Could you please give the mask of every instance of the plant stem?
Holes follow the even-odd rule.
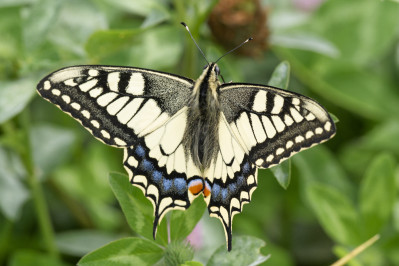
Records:
[[[54,233],[48,209],[41,184],[38,179],[38,178],[34,169],[34,165],[32,156],[30,138],[29,134],[30,130],[30,125],[29,110],[25,110],[21,115],[21,123],[24,131],[24,135],[22,139],[25,149],[21,156],[25,165],[27,172],[27,180],[30,187],[33,201],[37,217],[37,221],[39,225],[42,235],[45,246],[49,254],[57,258],[59,257],[59,253],[55,243]]]

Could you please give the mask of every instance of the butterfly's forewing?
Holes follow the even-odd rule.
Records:
[[[296,153],[312,146],[323,142],[331,138],[335,135],[335,127],[334,123],[329,115],[322,106],[313,100],[302,95],[271,87],[247,84],[223,84],[220,89],[220,98],[221,108],[226,118],[232,133],[249,155],[249,159],[259,167],[264,168],[268,168],[281,162]]]
[[[128,147],[135,143],[137,138],[161,126],[187,103],[193,85],[193,81],[185,78],[161,72],[137,68],[102,66],[75,66],[61,69],[49,75],[40,81],[37,87],[38,92],[44,98],[53,103],[76,119],[97,138],[109,145],[120,147]]]

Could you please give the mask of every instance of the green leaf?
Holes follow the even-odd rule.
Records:
[[[101,30],[96,32],[92,34],[85,45],[85,49],[90,58],[95,62],[98,62],[124,49],[131,47],[138,38],[134,38],[143,30],[139,29],[135,29],[133,30]]]
[[[270,169],[273,173],[274,176],[277,180],[280,185],[285,189],[287,189],[290,183],[291,177],[291,159],[287,159],[278,165],[274,166],[271,168]]]
[[[56,234],[56,244],[59,250],[64,254],[80,257],[110,242],[118,239],[119,237],[113,234],[108,233],[100,231],[92,230],[74,230],[72,231],[64,231],[60,233]]]
[[[148,15],[144,21],[141,26],[141,28],[146,28],[154,26],[159,24],[169,19],[170,17],[170,15],[166,9],[156,8],[158,9],[153,9]]]
[[[228,252],[225,244],[220,247],[216,250],[208,261],[207,266],[216,266],[229,265],[233,266],[250,265],[258,265],[267,260],[271,256],[263,256],[260,252],[260,248],[266,244],[263,240],[254,237],[248,236],[239,236],[234,238],[233,237],[232,250]]]
[[[154,0],[148,0],[144,1],[138,0],[131,0],[127,1],[123,0],[102,0],[102,2],[109,4],[108,8],[117,9],[121,11],[138,15],[145,16],[149,14],[153,9],[157,8],[157,5],[159,8],[159,5],[163,5],[163,2]]]
[[[399,143],[397,140],[397,136],[399,136],[399,121],[396,119],[391,121],[387,121],[383,123],[379,123],[376,125],[364,135],[360,138],[355,139],[344,146],[343,150],[340,154],[340,159],[345,168],[360,176],[364,174],[364,169],[366,169],[372,160],[376,153],[383,152],[389,152],[399,156]]]
[[[276,67],[268,83],[268,85],[284,89],[288,88],[290,73],[290,65],[287,61],[283,61]]]
[[[355,194],[354,188],[348,180],[349,180],[344,170],[335,157],[323,144],[301,152],[292,158],[293,162],[298,169],[301,177],[304,181],[303,186],[304,188],[315,183],[321,183],[333,187],[347,195],[351,195]]]
[[[114,241],[84,256],[77,264],[83,266],[107,265],[111,266],[124,265],[153,265],[161,259],[163,254],[163,249],[156,244],[155,242],[140,238],[130,237],[132,238],[126,238]]]
[[[203,264],[199,262],[195,261],[187,261],[182,264],[180,265],[183,266],[203,266]]]
[[[22,163],[17,155],[11,152],[9,152],[4,148],[0,146],[0,209],[3,214],[7,218],[11,220],[16,220],[19,216],[22,208],[25,202],[29,197],[29,191],[26,189],[21,180],[26,174],[24,167]]]
[[[152,205],[148,199],[146,199],[141,190],[131,185],[126,175],[115,173],[110,173],[109,178],[112,190],[117,198],[129,225],[133,231],[148,239],[153,239],[153,224],[154,218]],[[162,223],[158,227],[158,229],[156,241],[166,246],[167,242],[166,227],[165,218]]]
[[[306,50],[319,53],[333,58],[336,58],[340,53],[335,45],[329,41],[319,36],[309,34],[297,33],[290,34],[286,33],[285,34],[277,33],[271,36],[270,43],[275,46],[279,46],[289,48],[299,49]]]
[[[33,159],[35,166],[39,172],[40,175],[44,175],[50,172],[63,162],[70,156],[72,145],[75,140],[75,134],[70,130],[63,128],[58,128],[53,126],[47,125],[38,125],[31,128],[30,137],[31,142]]]
[[[23,18],[23,32],[25,48],[29,53],[40,45],[46,40],[46,36],[49,30],[59,16],[60,6],[61,2],[52,0],[37,0],[34,4],[30,5],[24,10],[25,12]]]
[[[324,230],[328,233],[331,238],[340,243],[348,245],[354,245],[359,244],[360,239],[359,230],[359,221],[355,207],[348,197],[339,190],[333,187],[319,184],[313,184],[306,187],[306,194],[309,202]]]
[[[191,205],[187,210],[183,211],[177,210],[173,211],[171,216],[170,223],[170,232],[171,240],[182,240],[188,236],[192,231],[203,215],[207,207],[205,202],[202,196],[196,198],[191,204]]]
[[[395,202],[396,192],[395,173],[395,161],[393,157],[385,152],[376,156],[367,169],[366,174],[361,183],[360,188],[360,208],[367,236],[368,237],[379,232],[384,224],[385,224],[392,213]]]
[[[14,81],[0,81],[0,123],[3,123],[17,114],[22,111],[29,102],[33,95],[35,90],[35,82],[29,78],[25,78]]]
[[[36,251],[37,250],[28,250],[20,249],[15,252],[12,256],[8,265],[11,266],[20,266],[22,265],[27,266],[48,265],[54,266],[58,266],[67,265],[63,263],[58,259],[50,255]]]
[[[180,265],[186,261],[189,261],[193,259],[194,253],[193,249],[190,245],[189,243],[181,241],[172,241],[165,249],[163,261],[164,261],[166,266],[169,266]]]

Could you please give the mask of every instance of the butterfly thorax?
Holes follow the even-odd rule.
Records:
[[[218,125],[220,110],[218,100],[218,87],[221,86],[217,76],[218,74],[217,65],[213,63],[208,65],[194,85],[192,97],[188,106],[188,121],[185,132],[185,150],[192,155],[194,164],[203,170],[208,168],[218,149]]]

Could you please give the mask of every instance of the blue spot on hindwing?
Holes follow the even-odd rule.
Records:
[[[241,175],[237,177],[237,182],[238,186],[241,186],[245,184],[245,181],[244,176]]]
[[[139,157],[144,158],[146,154],[145,150],[141,145],[137,145],[135,149],[135,152]]]
[[[228,189],[230,193],[231,194],[235,194],[236,192],[236,188],[237,188],[236,184],[232,183],[228,185]]]
[[[185,179],[183,178],[176,178],[173,180],[174,186],[179,194],[180,194],[184,193],[187,189],[187,183]]]
[[[226,202],[227,201],[228,193],[229,195],[228,190],[227,188],[223,188],[221,191],[222,199],[223,202]]]
[[[170,190],[170,189],[172,185],[172,180],[166,179],[164,179],[163,182],[163,189],[166,191]]]
[[[159,171],[155,170],[152,174],[153,179],[156,183],[160,182],[160,181],[162,178],[162,173]]]
[[[143,159],[141,163],[142,170],[143,168],[144,170],[149,172],[154,170],[154,166],[149,160],[145,159]]]
[[[214,199],[218,197],[220,193],[220,186],[217,184],[213,184],[212,188],[212,192],[211,195],[213,199]]]
[[[249,173],[251,169],[249,164],[247,161],[243,166],[243,167],[242,171],[244,175]]]

